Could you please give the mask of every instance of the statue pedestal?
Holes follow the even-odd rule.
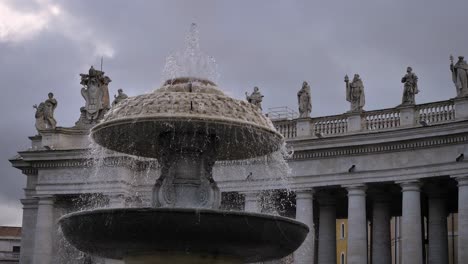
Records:
[[[297,137],[303,137],[310,136],[312,127],[311,126],[310,118],[298,118],[296,122],[296,127]]]
[[[455,118],[456,120],[467,119],[468,119],[468,97],[462,97],[458,98],[455,98],[454,100]]]
[[[362,130],[362,123],[361,116],[361,112],[349,112],[348,115],[348,126],[347,131],[350,132],[357,132]]]
[[[415,115],[415,110],[414,105],[407,105],[405,106],[401,106],[399,107],[400,113],[400,126],[414,126],[415,122],[416,122]]]

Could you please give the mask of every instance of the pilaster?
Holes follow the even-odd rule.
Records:
[[[347,131],[350,132],[357,132],[362,130],[362,123],[361,112],[351,112],[347,114],[348,116],[348,124]]]
[[[306,137],[311,135],[312,125],[310,121],[310,118],[298,118],[296,121],[296,129],[297,137]]]
[[[35,231],[34,243],[33,264],[48,264],[52,263],[53,255],[53,235],[56,228],[54,224],[54,204],[55,200],[53,196],[39,196],[38,199],[38,204],[36,224]]]
[[[468,97],[461,97],[453,99],[454,101],[455,119],[458,120],[468,119]]]
[[[410,105],[406,106],[401,106],[399,107],[400,113],[400,126],[414,126],[414,125],[416,121],[415,109],[414,105]]]

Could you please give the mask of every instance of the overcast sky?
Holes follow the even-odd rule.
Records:
[[[327,1],[272,1],[169,0],[165,1],[27,0],[0,0],[0,84],[2,99],[0,106],[0,225],[21,225],[21,205],[19,200],[22,196],[26,178],[7,161],[18,151],[26,149],[30,143],[27,137],[35,134],[33,105],[45,100],[48,92],[53,92],[59,103],[55,113],[59,126],[72,126],[79,116],[79,108],[85,104],[80,94],[79,73],[85,73],[92,64],[99,68],[100,57],[104,56],[104,70],[111,78],[110,91],[112,97],[120,87],[130,96],[150,91],[160,85],[166,55],[183,48],[184,38],[192,22],[198,23],[201,37],[201,49],[207,54],[214,56],[219,64],[220,76],[218,85],[232,96],[243,100],[244,92],[257,85],[265,96],[263,108],[287,106],[296,110],[296,94],[305,79],[312,88],[313,116],[340,114],[348,110],[349,106],[345,99],[344,75],[360,74],[365,86],[367,110],[394,107],[400,103],[403,88],[400,82],[407,66],[412,66],[420,81],[417,103],[445,100],[454,97],[455,91],[449,68],[449,55],[468,55],[468,1],[401,0]]]

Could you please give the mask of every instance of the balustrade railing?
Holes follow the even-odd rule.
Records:
[[[347,116],[341,115],[336,115],[338,116],[333,116],[321,117],[312,119],[313,129],[315,135],[326,135],[343,134],[347,132]]]
[[[393,108],[391,109],[387,109],[365,112],[364,112],[363,116],[363,120],[364,124],[363,128],[370,131],[387,129],[391,128],[395,128],[400,126],[400,113],[398,109]]]
[[[340,115],[328,116],[306,119],[292,119],[272,120],[278,131],[287,139],[298,137],[297,130],[297,122],[310,122],[311,131],[305,135],[320,137],[330,135],[342,135],[351,132],[373,132],[387,130],[397,129],[401,127],[418,127],[453,121],[456,117],[456,109],[468,109],[468,107],[463,108],[456,108],[455,105],[456,100],[450,100],[416,105],[412,107],[398,108],[393,108],[362,112],[361,114],[354,115],[349,113]],[[468,100],[465,104],[468,106]]]
[[[282,120],[280,121],[274,121],[274,124],[277,130],[286,138],[293,138],[297,136],[297,131],[296,120]]]
[[[451,100],[447,101],[443,101],[425,104],[417,105],[416,108],[417,118],[419,122],[425,122],[425,124],[432,124],[441,123],[454,120],[455,118],[455,113],[454,102]]]

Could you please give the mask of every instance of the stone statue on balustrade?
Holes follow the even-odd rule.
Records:
[[[359,112],[363,111],[363,108],[365,104],[365,99],[364,86],[359,74],[355,74],[351,83],[349,81],[349,77],[346,75],[344,80],[346,84],[346,100],[351,103],[350,111],[348,112]]]
[[[411,67],[407,67],[407,71],[406,75],[402,78],[401,82],[404,83],[404,90],[402,98],[402,106],[407,105],[414,105],[415,103],[415,95],[419,93],[418,84],[418,78],[415,73],[412,72],[412,68]]]
[[[114,95],[114,101],[112,102],[112,106],[115,106],[116,105],[125,99],[129,98],[128,97],[123,91],[122,89],[118,89],[118,95]]]
[[[262,110],[262,108],[261,104],[263,100],[263,96],[264,97],[260,92],[258,87],[254,87],[254,90],[250,96],[247,92],[245,93],[247,101],[252,104],[256,106],[261,110]]]
[[[299,109],[298,107],[299,113],[299,117],[301,118],[305,118],[310,117],[311,109],[312,111],[311,95],[311,91],[310,87],[306,81],[304,81],[302,87],[297,94]]]
[[[58,103],[56,99],[54,97],[53,93],[49,93],[48,95],[48,99],[43,102],[39,104],[39,106],[35,105],[32,107],[36,109],[35,117],[36,119],[35,126],[38,131],[40,131],[46,129],[55,129],[57,123],[54,117],[54,112],[56,108]]]
[[[81,92],[82,95],[85,100],[85,106],[80,109],[81,113],[80,119],[76,122],[76,126],[83,127],[90,127],[98,122],[110,108],[110,102],[109,95],[108,86],[111,81],[109,77],[105,75],[103,71],[96,70],[92,65],[87,74],[80,74],[81,78],[80,84],[83,85]]]
[[[450,69],[452,73],[452,78],[456,88],[457,96],[458,97],[463,97],[468,96],[468,65],[463,56],[459,56],[457,62],[454,66],[453,61],[453,57],[451,54],[450,58],[451,62],[450,67]]]

